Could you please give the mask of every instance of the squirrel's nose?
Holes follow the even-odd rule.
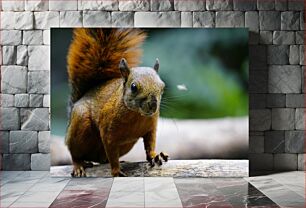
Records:
[[[156,111],[157,107],[157,101],[156,97],[152,96],[151,99],[151,100],[148,104],[151,111]]]

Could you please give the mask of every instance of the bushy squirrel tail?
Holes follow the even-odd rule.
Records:
[[[142,30],[136,29],[99,29],[79,28],[74,30],[74,34],[72,42],[70,46],[67,59],[68,63],[68,72],[69,82],[72,88],[71,100],[73,104],[78,100],[90,89],[108,80],[121,77],[119,66],[120,60],[125,57],[130,67],[134,67],[139,64],[142,51],[140,47],[147,35]]]

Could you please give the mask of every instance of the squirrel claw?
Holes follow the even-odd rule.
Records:
[[[161,152],[160,151],[160,155],[165,162],[167,162],[169,158],[169,155],[167,153]]]
[[[84,166],[78,166],[80,167],[75,167],[72,172],[71,175],[73,177],[86,177],[86,173],[83,167]]]
[[[151,167],[154,167],[155,165],[154,161],[155,160],[151,159],[148,161]]]
[[[154,162],[158,164],[158,166],[161,166],[162,165],[162,161],[160,155],[156,155],[154,159]]]

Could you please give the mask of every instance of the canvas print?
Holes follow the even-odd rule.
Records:
[[[232,29],[222,28],[217,29],[185,28],[51,28],[51,172],[52,176],[87,177],[152,176],[193,177],[221,177],[248,176],[248,90],[248,30],[241,28]]]

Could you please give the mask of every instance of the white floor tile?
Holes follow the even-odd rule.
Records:
[[[144,190],[144,178],[142,177],[117,177],[116,179],[115,177],[112,185],[111,192],[143,192]]]
[[[129,207],[133,208],[144,207],[144,192],[112,192],[111,190],[106,206],[106,208],[129,208]]]
[[[169,190],[176,189],[173,178],[167,177],[145,177],[144,182],[145,192],[153,192],[161,190]]]

